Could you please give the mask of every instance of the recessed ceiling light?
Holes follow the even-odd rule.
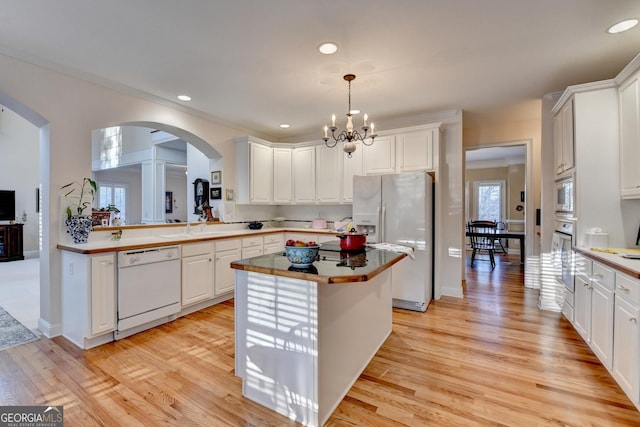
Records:
[[[318,46],[318,50],[323,54],[328,55],[332,54],[336,52],[338,48],[337,44],[336,44],[332,42],[327,42],[323,43]]]
[[[178,99],[182,101],[191,101],[191,97],[187,95],[178,95]]]
[[[638,19],[628,19],[619,22],[611,26],[607,31],[608,33],[613,34],[620,33],[628,30],[634,27],[639,23]]]
[[[290,128],[290,125],[287,123],[283,123],[279,125],[279,127],[285,129]]]

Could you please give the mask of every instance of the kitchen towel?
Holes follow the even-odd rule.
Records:
[[[413,259],[415,259],[414,252],[413,248],[408,247],[391,243],[371,243],[366,245],[378,249],[387,250],[395,252],[400,252],[406,254]]]

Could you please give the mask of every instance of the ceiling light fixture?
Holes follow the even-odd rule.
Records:
[[[319,52],[323,54],[328,55],[332,54],[336,52],[338,48],[336,43],[331,42],[327,42],[320,44],[318,47]]]
[[[372,145],[377,135],[374,132],[374,125],[372,122],[370,128],[367,124],[368,115],[364,113],[364,123],[361,129],[364,133],[362,134],[353,128],[351,101],[351,82],[357,77],[353,74],[348,74],[343,77],[348,83],[348,99],[347,120],[346,129],[342,131],[336,136],[335,132],[339,129],[335,124],[336,117],[334,113],[332,116],[332,127],[324,126],[324,135],[323,139],[327,147],[332,148],[336,146],[339,141],[344,143],[343,149],[347,154],[350,159],[353,153],[356,149],[355,141],[359,141],[368,146]],[[366,141],[368,131],[371,130],[370,142]],[[331,134],[333,141],[329,142],[328,130],[331,130]]]
[[[178,95],[178,99],[182,101],[191,101],[191,97],[187,95]]]
[[[287,123],[283,123],[279,125],[280,128],[285,129],[291,128],[289,127],[291,126]]]
[[[611,34],[615,34],[623,32],[629,30],[634,27],[639,23],[638,19],[628,19],[621,21],[611,26],[607,31],[607,32]]]

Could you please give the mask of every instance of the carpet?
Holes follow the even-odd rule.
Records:
[[[20,323],[1,307],[0,308],[0,350],[2,350],[36,340],[38,337],[29,329]]]

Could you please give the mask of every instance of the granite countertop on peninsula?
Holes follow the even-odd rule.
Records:
[[[637,254],[638,249],[602,249],[596,248],[574,247],[574,251],[582,255],[606,265],[616,270],[640,280],[640,259],[632,259],[624,258],[622,255],[626,253]]]
[[[292,266],[283,252],[272,254],[263,255],[247,259],[243,259],[231,263],[232,268],[239,270],[292,278],[320,283],[342,283],[363,282],[371,279],[407,256],[406,254],[384,250],[369,248],[366,252],[366,265],[361,267],[351,267],[343,265],[339,258],[339,253],[335,253],[330,259],[323,259],[323,255],[308,268],[297,268]]]

